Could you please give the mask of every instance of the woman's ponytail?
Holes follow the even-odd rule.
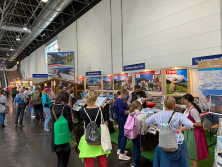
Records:
[[[196,108],[200,115],[202,113],[200,108],[199,107],[195,102],[194,104],[194,98],[191,94],[187,94],[183,96],[184,98],[185,99],[192,103],[192,105]]]

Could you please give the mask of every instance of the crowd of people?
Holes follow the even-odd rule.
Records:
[[[160,132],[168,128],[173,137],[172,141],[165,141],[168,142],[173,142],[175,139],[177,147],[172,151],[166,151],[160,143],[157,146],[155,150],[153,164],[154,167],[179,167],[177,166],[190,167],[188,158],[193,161],[193,167],[198,167],[198,161],[203,160],[209,157],[208,149],[206,139],[200,117],[201,110],[194,102],[194,97],[190,94],[183,95],[183,105],[176,104],[175,99],[171,97],[167,97],[164,102],[164,110],[161,111],[147,118],[140,111],[146,106],[140,103],[137,99],[142,98],[142,101],[151,101],[154,99],[149,95],[142,91],[140,85],[135,85],[135,91],[129,95],[129,92],[125,89],[120,89],[118,96],[114,101],[116,113],[118,113],[118,125],[119,129],[117,154],[119,155],[119,160],[123,160],[127,161],[131,159],[127,154],[126,148],[127,138],[126,132],[127,126],[131,123],[128,119],[133,116],[137,121],[131,121],[136,130],[136,136],[132,137],[133,149],[133,162],[131,163],[131,167],[140,167],[140,159],[141,149],[144,142],[145,136],[149,127],[153,127]],[[30,96],[25,88],[14,89],[15,93],[12,93],[12,103],[17,102],[17,114],[15,120],[15,126],[24,127],[23,118],[25,110],[29,107],[31,108],[31,117],[41,121],[45,121],[44,126],[44,131],[50,132],[49,123],[51,119],[52,125],[51,150],[57,154],[59,167],[66,167],[68,164],[71,149],[69,143],[58,145],[55,144],[54,135],[54,124],[61,115],[67,120],[68,124],[69,130],[72,131],[73,120],[71,95],[74,87],[67,86],[69,87],[59,86],[59,93],[55,96],[54,92],[49,88],[45,88],[43,92],[41,92],[39,87],[35,88]],[[94,121],[99,129],[103,118],[106,126],[108,126],[108,122],[105,110],[101,107],[95,105],[98,95],[98,93],[94,91],[89,91],[86,97],[87,103],[87,107],[80,110],[80,117],[84,122],[84,126],[85,128]],[[94,158],[98,156],[99,167],[107,167],[107,158],[111,152],[111,150],[103,151],[101,144],[94,145],[90,144],[86,141],[86,135],[83,135],[79,143],[78,147],[80,151],[79,158],[84,159],[86,167],[94,167]],[[4,90],[0,89],[0,104],[5,105],[7,108],[9,106],[7,98],[4,94]],[[4,127],[5,114],[0,114],[0,124]],[[173,110],[177,107],[185,109],[185,113],[177,113]]]

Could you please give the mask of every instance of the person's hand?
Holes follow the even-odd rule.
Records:
[[[143,102],[149,99],[145,98],[142,98],[141,102],[142,101]]]
[[[182,132],[179,130],[174,130],[173,133],[180,134]]]
[[[125,114],[129,114],[130,112],[130,110],[126,110],[125,113]]]

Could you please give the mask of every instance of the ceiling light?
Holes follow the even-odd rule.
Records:
[[[7,56],[11,56],[8,54],[7,52]]]
[[[19,61],[16,63],[19,64]]]
[[[10,49],[10,51],[13,51],[14,50],[12,46]]]
[[[17,42],[18,41],[20,41],[21,40],[18,34],[16,37]]]
[[[40,0],[45,3],[49,1],[47,0]]]
[[[177,67],[173,68],[176,70],[179,68]]]
[[[27,31],[28,27],[27,29],[27,24],[25,24],[24,23],[23,30]]]

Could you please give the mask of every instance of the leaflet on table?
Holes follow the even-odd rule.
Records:
[[[96,101],[95,105],[98,106],[104,106],[106,101],[107,101],[108,97],[109,96],[103,97],[99,96]]]
[[[152,134],[156,135],[156,134],[158,130],[152,127],[150,127],[147,132],[149,133],[153,133]]]
[[[152,115],[157,111],[153,110],[147,109],[142,109],[141,113],[145,115],[145,117]]]

